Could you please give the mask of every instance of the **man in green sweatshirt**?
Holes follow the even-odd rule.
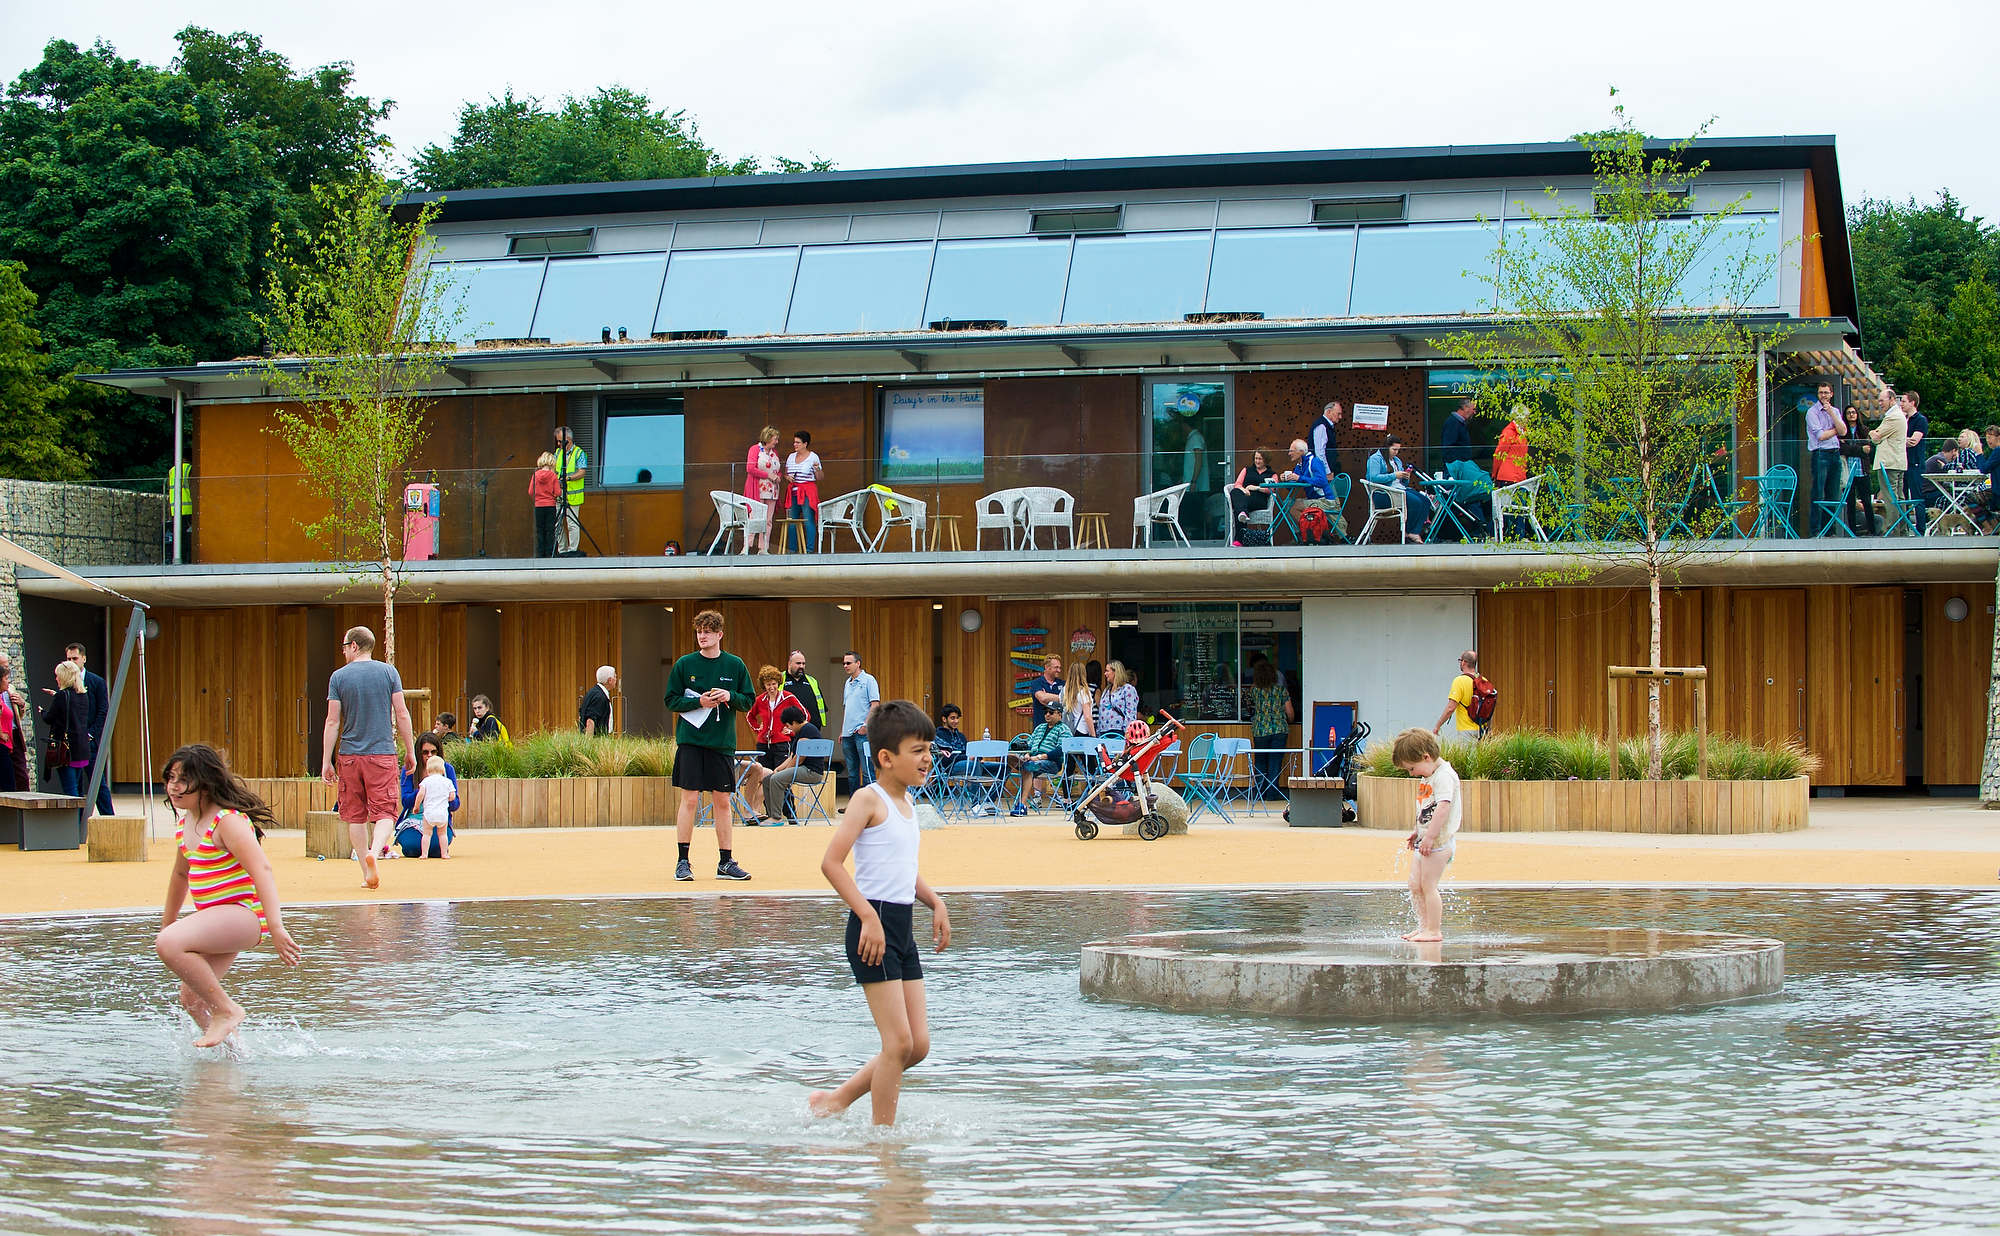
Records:
[[[692,621],[698,651],[680,657],[670,670],[665,690],[665,706],[676,715],[676,752],[671,783],[681,790],[677,819],[678,856],[675,879],[692,881],[690,850],[701,794],[709,794],[719,851],[717,877],[741,882],[752,878],[732,857],[731,795],[734,789],[734,755],[737,735],[736,714],[753,703],[756,691],[743,660],[721,649],[724,625],[721,613],[704,609]]]

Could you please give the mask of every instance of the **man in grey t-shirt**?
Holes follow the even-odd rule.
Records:
[[[393,666],[372,660],[375,637],[367,627],[357,626],[346,631],[341,648],[347,663],[330,675],[327,718],[324,730],[322,780],[337,786],[337,807],[363,868],[365,887],[378,888],[377,858],[387,853],[401,805],[399,769],[415,773],[413,730],[400,676]],[[396,741],[400,738],[406,758],[398,760]]]

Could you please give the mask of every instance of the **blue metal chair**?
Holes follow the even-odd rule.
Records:
[[[1922,499],[1904,498],[1891,498],[1887,504],[1893,512],[1893,517],[1884,528],[1882,535],[1886,537],[1893,534],[1899,526],[1907,528],[1909,536],[1923,536],[1926,513]]]
[[[1856,535],[1845,519],[1845,513],[1848,503],[1844,497],[1836,500],[1814,500],[1811,506],[1822,515],[1819,535],[1823,537],[1838,535],[1852,538]]]
[[[1084,791],[1074,786],[1089,783],[1096,766],[1097,738],[1073,735],[1062,740],[1062,763],[1060,775],[1053,779],[1054,789],[1058,799],[1066,806],[1076,801]]]
[[[801,762],[810,759],[831,760],[835,753],[836,741],[827,738],[794,740],[794,753]],[[834,823],[822,803],[822,796],[819,785],[807,787],[809,791],[805,812],[801,815],[794,810],[790,818],[796,818],[801,824],[815,821],[829,824]],[[830,766],[824,776],[830,780],[833,776]]]
[[[1219,738],[1216,743],[1217,775],[1220,782],[1218,801],[1222,807],[1232,803],[1240,804],[1247,812],[1252,806],[1252,782],[1249,755],[1255,745],[1249,738]]]
[[[1719,513],[1719,518],[1715,526],[1708,532],[1708,539],[1719,539],[1740,536],[1743,532],[1736,518],[1752,505],[1751,500],[1735,497],[1733,489],[1726,495],[1715,478],[1715,472],[1712,466],[1708,469],[1709,491]]]
[[[1747,478],[1755,483],[1758,489],[1756,521],[1752,535],[1762,538],[1796,539],[1797,534],[1790,520],[1790,512],[1797,488],[1796,471],[1787,465],[1775,465],[1766,473]]]
[[[950,798],[962,815],[969,815],[982,805],[992,806],[997,812],[1008,778],[1008,742],[994,740],[980,740],[967,743],[966,751],[967,768],[961,773],[949,775],[947,782]]]
[[[1222,762],[1218,749],[1221,739],[1211,731],[1196,736],[1188,745],[1185,766],[1180,773],[1183,795],[1187,801],[1191,824],[1206,810],[1211,810],[1226,820],[1233,820],[1220,799],[1226,788],[1221,772]]]
[[[1348,534],[1344,511],[1352,488],[1352,477],[1343,472],[1330,477],[1328,500],[1332,507],[1330,520],[1332,531],[1340,542],[1352,544],[1352,540]]]

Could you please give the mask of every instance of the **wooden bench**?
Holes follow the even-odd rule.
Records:
[[[85,834],[81,811],[85,803],[81,797],[34,792],[0,793],[0,844],[16,844],[23,850],[74,850],[84,844]]]
[[[1286,778],[1289,795],[1290,826],[1295,828],[1306,827],[1339,827],[1343,825],[1342,811],[1345,794],[1344,779],[1336,777],[1294,777]]]

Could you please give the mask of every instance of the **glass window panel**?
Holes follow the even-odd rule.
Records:
[[[685,443],[683,403],[679,397],[609,402],[604,419],[600,483],[605,486],[635,485],[680,486],[685,483]]]
[[[1269,318],[1344,316],[1347,309],[1355,239],[1354,229],[1291,229],[1226,230],[1217,235],[1206,304],[1207,311],[1257,311]]]
[[[1779,254],[1777,218],[1770,216],[1739,216],[1719,225],[1682,282],[1689,308],[1714,305],[1733,289],[1747,306],[1767,307],[1779,304]],[[1762,278],[1747,290],[1729,286],[1742,277],[1737,268],[1747,253],[1762,267]],[[1699,225],[1699,220],[1675,220],[1666,226],[1683,233]]]
[[[1350,311],[1353,316],[1397,316],[1491,311],[1497,235],[1482,224],[1465,223],[1363,228],[1360,232]]]
[[[891,390],[883,393],[878,480],[892,486],[902,482],[968,483],[984,479],[984,408],[982,387]]]
[[[823,246],[808,246],[804,251],[785,329],[787,334],[815,334],[918,329],[921,325],[933,246],[927,242]]]
[[[577,254],[590,252],[593,233],[589,229],[563,232],[522,234],[510,237],[509,254],[518,256],[558,254]]]
[[[1013,326],[1054,324],[1059,321],[1070,247],[1067,241],[1029,239],[942,241],[938,246],[923,319],[927,323],[941,320],[1000,319]]]
[[[537,296],[542,282],[545,261],[506,261],[502,262],[434,262],[432,270],[450,281],[450,288],[442,297],[447,322],[455,310],[459,318],[452,326],[453,341],[460,344],[482,339],[510,339],[530,337]]]
[[[665,254],[568,259],[551,262],[535,317],[534,334],[556,343],[599,340],[602,329],[609,327],[614,335],[621,327],[641,339],[648,335],[666,265]]]
[[[784,330],[785,314],[798,260],[798,249],[797,248],[676,251],[671,257],[654,332],[725,329],[732,337],[779,334]]]
[[[1106,237],[1079,237],[1076,241],[1063,317],[1065,323],[1179,322],[1186,313],[1201,311],[1212,234],[1206,231]]]

